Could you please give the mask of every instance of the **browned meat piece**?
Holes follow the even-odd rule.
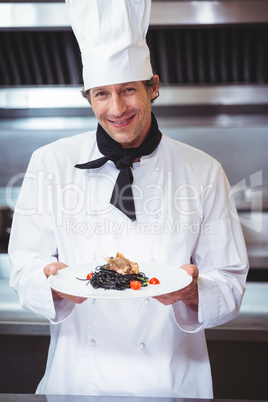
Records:
[[[138,264],[127,259],[121,254],[117,253],[115,259],[114,257],[106,258],[107,263],[106,267],[111,270],[113,270],[123,275],[130,274],[138,274],[139,272],[139,268]]]

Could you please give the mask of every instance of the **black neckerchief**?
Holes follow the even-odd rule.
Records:
[[[156,149],[160,142],[162,135],[158,128],[157,122],[152,112],[152,119],[150,131],[140,146],[135,148],[124,148],[107,134],[100,124],[98,124],[96,136],[97,136],[97,143],[99,150],[104,156],[90,162],[75,165],[76,168],[85,169],[90,169],[99,168],[105,164],[109,160],[113,161],[115,165],[120,171],[117,178],[110,201],[110,203],[120,210],[134,222],[136,218],[135,208],[132,190],[131,186],[133,182],[133,177],[131,169],[134,158],[135,159],[142,156],[151,154]]]

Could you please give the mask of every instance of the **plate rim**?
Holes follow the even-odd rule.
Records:
[[[53,282],[57,276],[57,274],[63,274],[62,270],[58,271],[56,275],[51,275],[48,277],[48,281],[50,288],[58,292],[66,294],[70,296],[91,299],[128,299],[145,298],[159,296],[169,293],[184,289],[185,287],[189,286],[193,279],[187,272],[187,271],[180,267],[173,264],[159,263],[147,261],[137,261],[139,268],[143,264],[147,264],[151,267],[155,265],[160,269],[160,266],[164,266],[169,269],[175,270],[176,269],[180,269],[183,275],[190,280],[187,284],[172,290],[168,292],[158,291],[157,287],[158,285],[150,285],[155,286],[150,293],[147,286],[137,291],[129,289],[122,290],[108,289],[93,289],[93,294],[76,292],[72,293],[64,291],[55,285]],[[92,262],[71,265],[63,269],[68,269],[68,273],[72,269],[76,269],[76,270],[88,267],[88,271],[91,271],[100,265],[104,265],[103,261],[100,263],[90,261]],[[144,270],[140,268],[141,273],[142,271],[146,276],[146,267]],[[101,291],[101,294],[96,294],[96,291]],[[128,293],[121,293],[125,291],[128,291]]]

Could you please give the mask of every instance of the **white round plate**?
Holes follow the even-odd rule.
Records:
[[[170,265],[147,262],[138,262],[140,272],[142,272],[150,279],[153,277],[157,278],[161,283],[157,285],[149,285],[138,290],[128,289],[121,290],[95,289],[86,281],[81,281],[76,278],[86,278],[87,274],[94,271],[98,265],[103,265],[103,262],[99,263],[88,263],[75,266],[72,266],[59,270],[56,275],[51,275],[48,279],[50,287],[55,290],[62,293],[75,296],[87,298],[115,298],[119,299],[124,298],[134,298],[158,296],[164,294],[173,292],[182,289],[190,284],[193,278],[184,270],[178,267]]]

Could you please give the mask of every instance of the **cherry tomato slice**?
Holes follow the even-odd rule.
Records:
[[[87,275],[86,279],[90,280],[92,278],[93,274],[92,272]]]
[[[134,290],[139,290],[141,287],[141,282],[137,281],[133,280],[135,281],[131,281],[130,283],[130,287]]]
[[[149,284],[151,284],[156,285],[160,283],[160,281],[156,278],[154,277],[149,280]]]

